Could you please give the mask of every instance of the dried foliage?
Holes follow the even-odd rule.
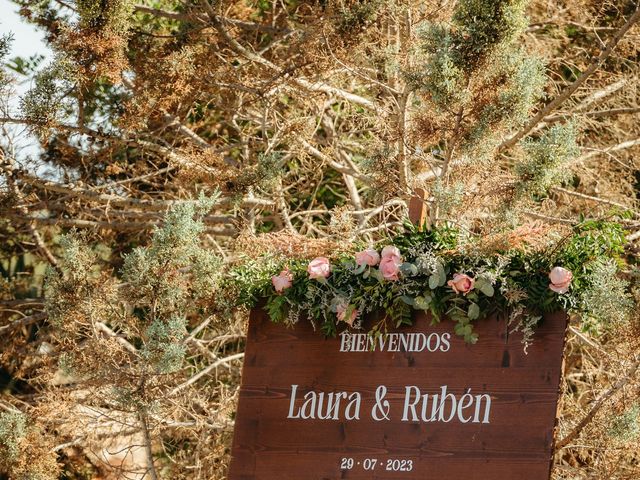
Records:
[[[612,220],[624,226],[627,244],[619,263],[591,263],[587,309],[602,317],[640,300],[637,256],[640,251],[638,77],[640,38],[638,3],[631,0],[531,0],[388,1],[380,0],[172,2],[13,0],[24,18],[42,30],[56,55],[48,66],[31,59],[10,59],[10,38],[0,37],[0,55],[6,64],[0,76],[0,273],[0,472],[18,478],[225,478],[241,364],[246,312],[231,308],[243,289],[219,290],[220,271],[231,265],[244,265],[246,278],[261,278],[285,258],[304,259],[321,253],[336,256],[356,245],[367,245],[403,232],[408,200],[417,186],[427,190],[428,226],[455,226],[461,251],[480,256],[504,249],[541,253],[582,220]],[[640,321],[636,312],[630,318],[574,319],[570,333],[553,478],[638,479],[638,361]],[[30,79],[30,90],[17,99],[14,85]],[[510,290],[508,294],[515,302],[523,292]]]

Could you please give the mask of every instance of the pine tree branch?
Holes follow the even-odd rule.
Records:
[[[19,319],[15,320],[8,324],[0,326],[0,332],[13,329],[18,327],[27,326],[38,322],[47,318],[47,313],[45,312],[38,313],[23,317]]]
[[[6,156],[4,152],[0,150],[0,172],[4,173],[7,184],[13,194],[21,203],[25,201],[16,181],[17,172],[14,159]],[[55,271],[61,273],[57,260],[46,245],[36,228],[33,219],[27,222],[28,230],[35,243],[37,248]],[[18,206],[17,209],[24,218],[30,218],[29,212],[26,206]]]
[[[183,383],[179,385],[169,392],[168,396],[172,396],[196,382],[201,378],[205,376],[213,370],[220,366],[230,362],[244,358],[244,353],[240,353],[232,355],[220,359],[211,364],[203,369]]]
[[[128,341],[123,337],[119,335],[109,327],[102,322],[98,321],[95,324],[96,329],[100,332],[111,338],[114,338],[121,346],[134,355],[138,355],[138,350]]]
[[[628,78],[623,78],[596,91],[580,101],[581,102],[568,112],[548,116],[533,129],[531,133],[537,132],[549,124],[566,119],[576,114],[580,113],[587,116],[595,116],[595,112],[585,113],[586,110],[592,105],[615,93],[629,83]]]
[[[624,107],[622,108],[616,108],[604,110],[596,110],[588,112],[581,114],[588,118],[603,118],[621,115],[640,113],[640,107]],[[554,115],[546,118],[544,123],[539,124],[545,126],[551,123],[564,120],[573,116],[575,114],[571,112],[567,113]]]
[[[548,223],[557,223],[569,225],[574,225],[578,223],[577,221],[573,220],[550,216],[527,210],[523,210],[523,214],[536,219],[542,220]]]
[[[552,187],[551,190],[586,200],[595,202],[620,208],[626,211],[631,211],[635,218],[640,218],[640,213],[633,211],[632,207],[619,203],[614,201],[588,195],[578,192],[559,187]]]
[[[11,300],[0,300],[0,307],[14,307],[25,306],[29,307],[35,305],[41,306],[44,305],[44,298],[40,297],[36,298],[27,298]]]
[[[133,8],[136,12],[148,14],[152,15],[156,17],[186,22],[192,22],[196,21],[204,23],[205,19],[195,13],[187,13],[170,11],[141,5],[137,5]],[[225,17],[224,18],[225,22],[244,30],[265,32],[270,33],[291,33],[289,29],[277,27]]]
[[[147,140],[139,139],[135,134],[128,132],[121,132],[121,136],[105,133],[97,130],[91,129],[85,126],[81,127],[74,125],[58,123],[54,125],[28,118],[0,117],[0,124],[18,124],[30,127],[37,127],[53,129],[58,129],[70,132],[75,132],[87,135],[96,140],[101,140],[107,142],[119,142],[133,146],[140,147],[156,154],[166,159],[170,162],[177,164],[183,167],[190,168],[208,175],[216,176],[219,172],[210,166],[199,163],[190,158],[178,154],[174,149],[162,146]],[[219,153],[228,150],[230,147],[213,148],[214,153]],[[207,150],[214,147],[207,144]]]
[[[398,103],[398,136],[397,145],[399,164],[400,176],[400,185],[402,190],[407,190],[409,187],[409,183],[411,174],[410,169],[408,151],[406,140],[407,122],[407,108],[411,92],[406,86],[401,94]]]
[[[192,200],[150,200],[125,197],[118,195],[101,193],[97,193],[94,189],[85,189],[73,184],[62,184],[33,176],[22,170],[16,170],[19,176],[20,182],[28,184],[34,187],[58,193],[70,195],[87,201],[108,204],[111,206],[138,208],[144,210],[158,210],[165,211],[166,209],[184,202],[192,202]],[[245,206],[271,206],[275,203],[271,199],[253,198],[249,198],[245,197],[241,203]],[[221,197],[217,205],[224,205],[232,200]],[[112,184],[98,186],[103,189],[117,185],[117,181]]]
[[[148,230],[161,225],[162,221],[155,222],[151,221],[140,221],[142,222],[128,221],[100,220],[91,220],[75,218],[65,218],[61,217],[51,218],[29,217],[29,221],[41,225],[47,225],[68,227],[98,230],[102,229],[116,231],[141,231]],[[237,229],[232,227],[218,229],[214,228],[206,228],[205,233],[217,236],[229,237],[237,235]],[[10,217],[19,222],[24,221],[24,218],[15,215]]]
[[[616,46],[632,26],[640,20],[640,8],[637,7],[634,13],[609,41],[606,47],[595,60],[591,64],[572,84],[565,88],[562,92],[543,108],[518,132],[510,138],[505,141],[498,147],[498,151],[503,151],[512,147],[521,139],[525,136],[540,122],[553,111],[566,101],[604,62],[611,54]]]
[[[635,139],[630,140],[602,149],[595,149],[577,158],[569,163],[569,166],[574,166],[584,162],[598,156],[602,154],[610,154],[610,153],[635,147],[640,145],[640,137]]]
[[[339,172],[353,177],[366,184],[372,184],[372,179],[365,175],[349,167],[334,160],[327,155],[323,153],[307,141],[302,138],[301,144],[310,155],[319,160],[329,165],[330,167]]]
[[[252,52],[243,46],[227,32],[223,24],[224,19],[217,15],[207,0],[201,0],[209,14],[210,22],[231,48],[237,53],[243,56],[249,60],[264,66],[276,72],[284,78],[306,90],[324,93],[328,95],[332,95],[343,99],[352,103],[357,104],[372,110],[380,114],[385,112],[372,101],[363,97],[325,83],[320,81],[313,81],[303,78],[290,78],[289,74],[262,56]]]
[[[144,446],[147,462],[147,470],[152,480],[157,480],[158,476],[155,468],[152,450],[152,443],[147,420],[146,414],[141,407],[138,411],[138,415],[141,426],[141,429],[145,440],[144,442]]]
[[[627,107],[625,108],[617,108],[597,111],[593,111],[584,113],[585,116],[593,118],[600,118],[620,115],[640,113],[640,107]]]
[[[183,21],[188,22],[193,22],[194,20],[198,20],[198,17],[192,14],[186,13],[176,12],[159,9],[146,6],[142,5],[135,5],[134,10],[136,12],[148,14],[152,15],[156,17],[165,18],[173,20]]]
[[[637,356],[635,361],[627,371],[627,373],[621,378],[608,390],[596,400],[589,412],[583,418],[563,439],[556,443],[555,447],[556,451],[564,448],[575,439],[578,437],[581,432],[593,419],[598,412],[613,395],[634,379],[640,365],[640,358]]]

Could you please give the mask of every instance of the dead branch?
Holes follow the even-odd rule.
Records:
[[[522,138],[528,134],[536,125],[573,95],[573,94],[604,62],[611,54],[616,46],[633,25],[640,20],[640,9],[636,8],[636,11],[608,42],[606,47],[584,72],[573,83],[567,87],[556,97],[536,114],[533,118],[529,120],[521,130],[505,141],[499,146],[498,150],[503,151],[512,147]]]
[[[574,439],[578,437],[581,432],[593,419],[598,412],[613,395],[634,379],[637,371],[640,366],[640,358],[637,356],[635,361],[627,371],[627,373],[621,378],[609,389],[597,399],[588,413],[563,439],[556,443],[555,447],[556,451],[561,450],[571,443]]]
[[[213,370],[224,364],[237,360],[244,358],[244,352],[236,354],[223,358],[222,358],[211,364],[193,376],[183,383],[179,385],[173,389],[169,392],[168,396],[172,396],[196,382],[203,377]]]

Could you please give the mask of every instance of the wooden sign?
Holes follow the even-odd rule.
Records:
[[[230,480],[428,479],[449,480],[545,480],[549,479],[566,319],[563,313],[548,315],[536,332],[533,344],[524,353],[520,335],[510,335],[504,320],[489,319],[476,322],[479,341],[471,346],[455,335],[450,320],[431,326],[427,315],[416,315],[413,327],[403,327],[374,340],[364,332],[346,332],[335,338],[325,338],[303,319],[294,328],[272,323],[262,309],[251,312],[229,475]]]

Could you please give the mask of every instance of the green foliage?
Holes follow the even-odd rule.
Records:
[[[209,198],[203,196],[196,202],[181,202],[171,208],[165,216],[163,225],[155,230],[150,245],[134,248],[125,258],[121,273],[124,284],[120,286],[103,281],[96,264],[96,256],[86,245],[82,238],[74,232],[61,237],[58,269],[49,269],[45,283],[46,305],[49,321],[63,337],[86,337],[86,327],[96,321],[122,329],[130,334],[138,335],[143,362],[139,366],[142,372],[153,371],[164,374],[175,372],[182,364],[185,353],[183,342],[186,336],[186,319],[188,315],[201,312],[205,307],[205,300],[211,300],[216,293],[221,273],[222,262],[212,251],[200,245],[200,236],[204,229],[202,218],[212,207],[217,198],[217,194]],[[79,374],[90,376],[96,369],[86,371],[86,359],[71,352],[61,352],[59,365],[66,372],[74,372],[79,368]]]
[[[268,294],[271,277],[279,272],[278,268],[282,267],[283,259],[272,256],[266,256],[256,259],[245,257],[240,258],[237,266],[228,272],[224,280],[224,289],[232,294],[236,298],[239,303],[250,306],[256,305],[260,298],[266,297]]]
[[[569,123],[562,125],[556,125],[547,130],[539,139],[525,141],[524,148],[526,153],[525,158],[516,165],[514,170],[518,178],[516,198],[520,198],[530,195],[537,195],[545,193],[550,187],[563,181],[568,175],[567,164],[579,154],[579,149],[576,143],[576,128],[574,124]]]
[[[618,276],[618,265],[614,260],[599,258],[584,267],[585,273],[584,284],[577,298],[580,310],[584,312],[583,319],[583,326],[584,330],[597,331],[600,325],[620,324],[628,319],[634,305],[632,297],[629,291],[629,284]]]
[[[12,412],[4,412],[0,414],[0,465],[9,465],[17,460],[20,452],[20,443],[27,433],[27,420],[26,416],[20,413]]]
[[[159,373],[172,373],[176,371],[181,367],[186,351],[182,342],[187,333],[185,319],[181,317],[172,317],[165,321],[157,319],[153,321],[146,331],[146,337],[147,341],[144,346],[142,353],[145,358],[156,368]]]
[[[19,57],[13,57],[7,65],[7,68],[21,75],[29,76],[35,73],[37,69],[45,58],[45,56],[40,54],[35,54],[27,58]],[[1,45],[1,39],[0,41],[0,59],[3,55]]]
[[[32,88],[20,99],[20,107],[24,116],[40,124],[48,124],[60,120],[65,111],[69,111],[70,107],[69,100],[65,98],[65,93],[71,89],[72,72],[70,64],[61,58],[59,58],[35,75]]]
[[[526,27],[527,23],[524,11],[528,1],[524,0],[460,0],[457,5],[453,18],[453,24],[457,27],[454,44],[456,49],[460,51],[460,65],[467,70],[473,69],[486,56],[498,47],[504,44],[510,44],[519,37]]]
[[[442,109],[446,109],[468,100],[468,93],[465,89],[463,72],[453,36],[447,26],[435,24],[428,24],[418,28],[417,33],[421,40],[421,45],[428,58],[422,70],[414,70],[408,73],[408,81],[415,89],[424,90],[430,95],[430,99],[434,105]]]
[[[28,417],[24,413],[10,411],[0,413],[0,477],[21,480],[53,480],[59,478],[59,466],[56,461],[56,453],[51,450],[52,446],[47,435],[42,433],[38,428],[28,422]],[[8,473],[8,477],[3,476]]]
[[[576,227],[570,237],[560,240],[547,251],[530,252],[520,249],[497,251],[492,255],[465,254],[456,248],[457,232],[451,229],[436,229],[426,232],[411,231],[394,239],[394,244],[400,249],[404,262],[400,267],[400,279],[396,281],[385,280],[378,267],[356,265],[352,255],[343,255],[331,261],[331,275],[326,279],[317,280],[308,278],[305,262],[268,259],[260,259],[233,269],[230,273],[241,293],[240,299],[253,307],[263,298],[266,310],[273,321],[295,323],[303,312],[327,335],[335,335],[340,325],[337,314],[337,304],[358,312],[356,327],[361,324],[363,316],[380,312],[385,315],[370,328],[374,333],[390,326],[410,324],[413,310],[429,311],[437,321],[446,316],[456,322],[455,332],[470,343],[478,339],[472,324],[499,310],[509,315],[514,328],[523,331],[525,343],[530,341],[534,328],[544,314],[563,309],[581,315],[586,324],[602,324],[623,319],[629,306],[628,285],[617,276],[618,270],[616,261],[624,246],[624,236],[620,225],[604,222],[584,222]],[[557,265],[572,270],[573,279],[569,292],[559,294],[550,288],[549,272]],[[271,277],[286,267],[293,273],[293,286],[278,294],[271,284]],[[464,293],[456,293],[448,283],[456,273],[468,275],[475,281],[472,289]],[[465,250],[470,252],[474,249],[465,244]]]
[[[339,13],[337,16],[339,30],[346,33],[362,27],[368,23],[373,21],[377,18],[378,12],[384,5],[384,0],[364,0],[352,1],[344,0],[339,3],[338,9]]]
[[[516,42],[528,23],[524,15],[527,0],[464,0],[457,3],[451,24],[425,23],[417,28],[420,47],[415,64],[406,74],[408,84],[426,97],[439,113],[455,118],[456,126],[451,136],[457,137],[456,154],[463,161],[482,162],[490,159],[507,132],[522,125],[541,96],[545,82],[544,68],[540,60],[527,54]]]
[[[0,59],[2,59],[9,53],[12,41],[13,40],[12,35],[8,34],[3,34],[0,38]]]
[[[441,217],[446,218],[457,207],[462,203],[464,192],[464,186],[460,181],[450,186],[445,185],[439,177],[433,185],[431,193],[434,198],[434,202],[438,205]]]
[[[437,105],[450,107],[455,103],[465,98],[463,91],[468,87],[470,77],[478,67],[490,58],[500,66],[509,64],[507,53],[511,54],[514,42],[525,29],[527,22],[523,12],[528,1],[518,0],[463,0],[457,3],[453,18],[450,26],[442,24],[427,24],[418,29],[418,35],[422,41],[421,47],[428,56],[425,73],[421,80],[423,86],[434,95],[433,101]]]
[[[202,197],[196,202],[182,202],[172,208],[166,215],[162,227],[155,230],[149,246],[136,248],[126,255],[122,271],[122,278],[128,285],[125,296],[129,304],[138,310],[141,323],[145,326],[143,356],[158,373],[172,373],[179,369],[184,358],[185,350],[182,342],[186,335],[186,314],[194,309],[204,299],[214,295],[221,273],[221,261],[214,253],[200,245],[200,235],[204,229],[202,218],[213,206],[217,198],[217,194],[210,198]]]
[[[242,191],[242,189],[250,186],[257,187],[267,190],[271,190],[277,186],[277,180],[281,177],[285,170],[285,166],[282,153],[278,152],[273,152],[267,155],[259,154],[256,165],[252,168],[244,168],[235,183],[238,190]]]
[[[478,72],[485,84],[503,84],[494,100],[483,106],[477,120],[467,133],[463,148],[470,155],[479,160],[487,159],[493,150],[501,139],[492,132],[499,128],[511,128],[519,126],[525,122],[529,115],[532,107],[542,94],[545,81],[544,66],[540,59],[528,56],[521,50],[497,51],[494,61],[483,72]]]
[[[0,62],[4,62],[5,58],[8,54],[10,50],[12,41],[13,40],[12,35],[8,34],[3,34],[5,35],[0,36]],[[0,72],[0,89],[4,88],[7,77],[3,68]]]
[[[131,287],[126,291],[130,304],[139,307],[152,307],[156,315],[170,317],[184,312],[190,301],[200,299],[213,293],[211,290],[219,277],[221,263],[217,256],[200,245],[199,237],[205,228],[200,218],[215,204],[217,195],[211,198],[201,198],[199,202],[182,202],[171,209],[165,217],[163,227],[155,229],[150,246],[136,248],[126,255],[122,271],[122,278]],[[188,274],[193,275],[193,282]]]
[[[94,302],[97,291],[95,287],[96,276],[95,271],[97,259],[95,255],[77,232],[72,231],[59,238],[60,252],[58,260],[58,269],[48,268],[45,278],[44,286],[46,301],[45,305],[48,316],[48,321],[55,326],[64,330],[71,318],[83,317],[90,318],[103,312],[99,306],[100,302]]]
[[[76,6],[80,19],[80,27],[84,29],[89,28],[94,28],[107,30],[111,33],[124,35],[127,31],[129,27],[135,2],[128,0],[76,0]]]
[[[619,416],[614,418],[609,429],[609,435],[621,441],[626,442],[634,441],[640,438],[640,403],[635,403],[628,409]]]

